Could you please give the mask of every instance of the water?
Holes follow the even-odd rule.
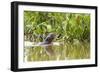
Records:
[[[68,60],[83,59],[89,59],[90,57],[90,43],[88,42],[79,42],[77,43],[66,43],[58,45],[49,45],[48,47],[42,46],[34,46],[30,48],[25,48],[24,54],[25,56],[24,55],[24,60],[28,62],[37,61],[44,61],[59,60]]]

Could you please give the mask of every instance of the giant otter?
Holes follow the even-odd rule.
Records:
[[[49,44],[54,40],[55,36],[55,34],[53,33],[52,33],[48,34],[48,35],[44,41],[44,43]]]
[[[45,48],[45,50],[48,55],[54,55],[54,50],[52,48],[52,41],[54,40],[55,36],[55,34],[53,33],[49,33],[48,35],[43,42],[42,42],[38,45],[47,45],[43,47]]]
[[[42,41],[40,45],[51,44],[55,37],[55,34],[53,33],[49,33],[47,37],[45,38],[43,42]]]

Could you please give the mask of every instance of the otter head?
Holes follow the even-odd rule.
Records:
[[[54,39],[56,35],[53,33],[49,33],[45,40],[44,41],[45,43],[50,44]]]

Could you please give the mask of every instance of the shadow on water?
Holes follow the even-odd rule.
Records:
[[[30,48],[25,48],[24,55],[24,61],[30,62],[35,61],[44,61],[59,60],[68,60],[83,59],[89,59],[90,57],[90,43],[88,42],[80,42],[78,43],[66,43],[58,45],[51,45],[53,44],[46,46],[34,46]]]

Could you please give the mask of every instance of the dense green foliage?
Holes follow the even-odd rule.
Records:
[[[60,47],[57,47],[53,46],[55,52],[59,51],[61,51],[59,52],[63,54],[56,54],[61,56],[60,57],[59,59],[65,59],[67,57],[69,59],[80,59],[89,58],[90,56],[90,14],[80,13],[68,13],[52,12],[40,12],[28,11],[24,11],[24,30],[25,40],[26,40],[34,42],[39,42],[43,41],[48,34],[51,33],[51,32],[56,34],[56,37],[54,41],[59,42],[63,42],[66,44],[62,46],[64,47],[58,46]],[[42,54],[40,53],[44,51],[45,50],[40,47],[36,47],[34,47],[38,49],[36,49],[32,48],[29,51],[30,51],[29,53],[32,52],[32,53],[31,55],[27,55],[28,57],[28,61],[41,60],[46,60],[57,59],[57,56],[53,57],[53,58],[48,56],[45,54],[44,53]],[[32,50],[33,49],[33,53],[32,51]]]
[[[36,42],[43,41],[43,40],[46,36],[48,33],[52,32],[56,34],[57,34],[58,38],[57,36],[56,40],[57,38],[56,42],[57,40],[66,41],[73,41],[73,39],[77,39],[81,41],[88,40],[89,42],[90,38],[90,15],[88,14],[83,14],[67,13],[61,13],[51,12],[53,13],[45,12],[37,12],[25,11],[24,14],[24,26],[25,24],[24,28],[26,29],[24,29],[26,37],[28,40]]]

